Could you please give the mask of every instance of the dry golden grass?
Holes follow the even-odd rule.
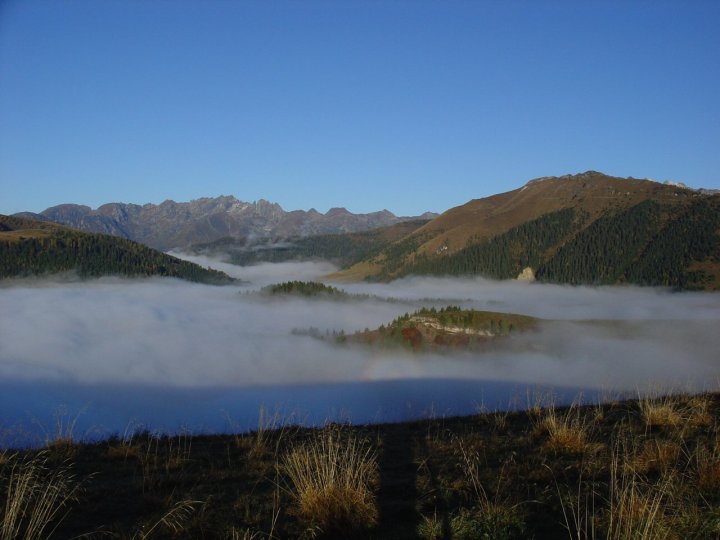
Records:
[[[646,428],[678,428],[682,427],[686,420],[685,412],[678,397],[670,395],[660,395],[656,393],[651,393],[647,395],[638,397],[638,406],[642,420]]]
[[[313,439],[292,449],[282,458],[280,470],[287,475],[292,486],[290,492],[294,500],[296,513],[308,526],[318,528],[325,534],[330,534],[334,531],[355,531],[369,528],[377,524],[378,510],[374,491],[378,478],[378,468],[376,454],[368,444],[351,433],[339,427],[331,426],[318,433]]]
[[[465,480],[470,486],[472,508],[463,509],[451,519],[450,525],[453,538],[492,538],[498,540],[514,538],[524,530],[524,520],[519,503],[513,503],[507,496],[508,480],[504,464],[501,469],[494,494],[491,498],[480,480],[481,472],[480,453],[468,451],[462,441],[457,441],[458,452],[460,456],[460,464]],[[432,521],[425,519],[425,525],[432,525]]]
[[[174,533],[181,531],[194,512],[197,506],[201,504],[201,501],[189,500],[182,500],[177,502],[157,520],[148,526],[142,527],[132,536],[131,540],[147,540],[163,531],[167,531]]]
[[[607,540],[662,540],[670,537],[671,530],[664,514],[665,506],[670,503],[673,495],[673,486],[676,481],[674,475],[667,475],[655,482],[649,482],[641,475],[631,470],[621,449],[616,449],[611,464],[610,492],[607,515],[605,520],[606,536]]]
[[[106,453],[107,457],[112,460],[119,460],[126,461],[130,459],[138,460],[141,448],[137,445],[126,445],[122,444],[115,446],[108,446]]]
[[[610,479],[607,493],[601,493],[592,488],[588,490],[581,478],[579,487],[569,495],[563,496],[560,486],[556,484],[569,537],[573,540],[662,540],[672,538],[672,527],[667,510],[671,508],[678,478],[677,472],[673,469],[656,481],[651,481],[645,476],[637,472],[633,466],[634,452],[626,443],[615,443],[610,458]]]
[[[563,411],[558,411],[555,406],[551,404],[537,422],[536,430],[547,435],[547,439],[545,443],[545,448],[551,451],[559,453],[584,453],[589,446],[590,423],[583,414],[582,410],[575,403]]]
[[[709,448],[705,446],[699,446],[693,457],[694,472],[696,484],[701,491],[705,493],[716,493],[720,492],[720,449],[716,444],[715,448]]]
[[[674,441],[653,439],[644,442],[641,449],[636,453],[627,457],[627,464],[633,471],[643,474],[656,473],[667,474],[676,468],[682,452],[680,445]]]
[[[0,526],[0,539],[5,540],[23,539],[28,540],[38,540],[50,538],[58,524],[66,515],[65,511],[69,502],[75,498],[79,488],[67,462],[57,466],[48,466],[48,451],[35,455],[30,455],[24,458],[10,457],[3,467],[4,501],[2,519]]]
[[[689,398],[687,408],[687,421],[690,426],[697,427],[707,427],[713,424],[714,420],[710,410],[712,402],[711,396],[707,394],[699,394]]]

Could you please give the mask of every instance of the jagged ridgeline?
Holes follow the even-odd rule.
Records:
[[[163,253],[133,241],[101,234],[80,232],[53,224],[0,215],[0,278],[34,276],[73,271],[83,278],[89,278],[112,275],[133,277],[156,276],[174,277],[190,281],[214,284],[226,284],[236,281],[224,273],[206,268]]]
[[[406,239],[385,251],[384,267],[372,279],[384,280],[410,274],[421,275],[479,275],[499,279],[514,279],[527,267],[532,268],[538,281],[577,284],[609,284],[626,283],[654,286],[666,286],[681,289],[700,289],[713,286],[715,266],[720,260],[720,196],[695,200],[685,205],[670,206],[649,199],[624,210],[611,211],[594,220],[585,211],[566,208],[522,224],[494,237],[477,242],[471,238],[468,246],[450,255],[419,253],[409,262],[407,256],[420,241],[415,237]]]
[[[407,313],[397,318],[386,326],[384,325],[375,330],[367,330],[347,336],[343,334],[335,337],[338,342],[359,343],[382,347],[401,346],[415,351],[430,350],[465,349],[482,348],[492,341],[508,336],[512,333],[526,331],[536,327],[540,319],[523,315],[464,309],[457,306],[449,306],[441,309],[431,308],[423,308],[413,313]]]

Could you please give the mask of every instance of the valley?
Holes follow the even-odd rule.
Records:
[[[610,531],[616,466],[634,469],[623,485],[666,503],[651,527],[705,538],[717,531],[717,484],[698,478],[717,469],[717,359],[720,298],[717,294],[719,196],[631,179],[614,179],[589,173],[566,178],[541,179],[516,190],[454,208],[433,219],[407,220],[358,232],[223,237],[166,253],[115,235],[85,232],[47,221],[0,215],[0,472],[36,467],[79,477],[84,488],[61,505],[69,511],[57,530],[61,537],[106,531],[120,538],[134,538],[145,529],[162,538],[240,538],[315,537],[474,538],[480,533],[502,538],[555,538],[571,530],[587,531],[587,525],[569,519],[566,491],[598,498],[597,528]],[[294,471],[291,461],[311,450],[322,458],[346,451],[342,463],[366,456],[369,477],[345,495],[363,494],[362,513],[335,508],[325,513],[303,507],[298,474],[319,475],[320,463]],[[654,404],[671,408],[660,421],[648,418]],[[109,502],[120,498],[129,510],[121,516]]]

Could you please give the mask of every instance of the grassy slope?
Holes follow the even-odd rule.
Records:
[[[82,277],[98,277],[103,275],[148,276],[158,275],[216,284],[230,283],[235,281],[224,273],[203,268],[195,264],[162,253],[135,242],[106,235],[80,232],[56,224],[0,215],[0,277],[23,277],[33,275],[44,275],[58,272],[75,271]]]
[[[691,190],[644,180],[615,178],[592,172],[568,177],[550,178],[533,181],[519,189],[482,199],[474,200],[448,211],[376,255],[330,277],[342,281],[366,279],[378,276],[383,280],[401,276],[411,271],[417,256],[431,258],[452,256],[464,249],[546,215],[567,208],[574,208],[578,214],[583,216],[583,227],[587,227],[606,213],[619,213],[646,200],[656,201],[664,207],[679,209],[687,207],[702,196]],[[717,277],[720,273],[720,259],[714,258],[693,263],[704,270],[710,278],[710,289],[718,285]],[[558,244],[553,251],[558,251],[562,244]]]
[[[293,449],[327,439],[328,434],[337,441],[364,440],[376,479],[369,485],[377,512],[374,526],[371,512],[353,525],[346,524],[324,537],[393,539],[442,538],[517,538],[554,539],[568,537],[567,525],[573,528],[572,510],[592,519],[601,537],[621,538],[609,533],[611,519],[629,529],[626,538],[717,538],[720,528],[720,398],[717,394],[637,401],[611,401],[601,406],[539,408],[532,397],[520,399],[530,408],[524,412],[494,412],[462,418],[441,418],[409,423],[314,430],[292,427],[241,435],[155,437],[144,434],[92,444],[76,444],[66,438],[49,444],[50,468],[70,462],[84,489],[54,537],[65,538],[100,530],[120,539],[141,538],[140,532],[156,525],[152,538],[271,538],[299,538],[312,526],[311,518],[302,513],[283,464]],[[159,520],[183,501],[192,509],[176,520],[174,532]],[[0,461],[0,476],[7,475],[13,462],[6,453]],[[322,508],[310,506],[310,512],[321,514]],[[573,530],[571,538],[586,538]],[[1,483],[3,497],[7,484]]]

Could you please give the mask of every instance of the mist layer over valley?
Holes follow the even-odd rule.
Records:
[[[53,430],[58,415],[77,419],[76,436],[92,437],[121,432],[130,425],[162,430],[220,431],[255,428],[261,406],[301,423],[321,423],[326,420],[393,421],[433,414],[468,414],[483,406],[493,409],[526,400],[528,389],[556,389],[566,400],[582,389],[588,397],[607,392],[632,392],[654,385],[683,390],[717,389],[720,370],[718,363],[720,296],[706,293],[674,293],[650,288],[588,288],[468,279],[408,278],[385,284],[341,285],[346,292],[367,295],[354,300],[264,296],[258,292],[265,285],[293,279],[318,279],[335,269],[327,263],[287,263],[240,267],[192,258],[244,280],[242,285],[217,287],[165,279],[132,280],[104,279],[91,282],[16,281],[0,289],[0,398],[3,444],[25,444]],[[419,307],[448,306],[530,315],[544,319],[536,330],[515,335],[483,353],[464,352],[415,354],[402,350],[382,351],[299,335],[293,330],[315,328],[321,335],[375,328]]]

